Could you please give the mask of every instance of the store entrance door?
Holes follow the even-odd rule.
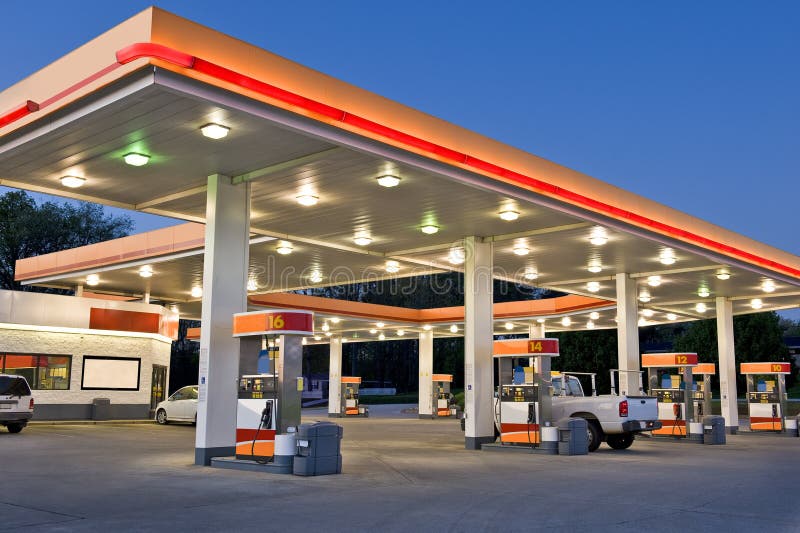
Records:
[[[155,409],[158,403],[165,399],[166,389],[167,367],[162,365],[153,365],[152,373],[151,390],[150,413],[150,417],[154,416]]]

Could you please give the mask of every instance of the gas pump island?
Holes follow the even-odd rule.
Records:
[[[696,420],[692,369],[698,365],[697,353],[667,353],[665,354],[643,354],[641,367],[648,369],[648,395],[657,397],[658,405],[658,418],[662,424],[662,428],[651,431],[653,435],[676,437],[683,438],[687,437],[687,422]]]
[[[240,338],[239,380],[236,419],[236,459],[254,461],[262,464],[271,463],[278,469],[284,469],[288,466],[279,464],[282,457],[290,462],[295,453],[294,435],[300,423],[301,411],[301,394],[303,389],[302,366],[302,337],[313,334],[313,313],[308,311],[269,310],[235,314],[233,320],[233,336]],[[270,352],[277,352],[274,363],[270,365]]]
[[[785,362],[765,362],[761,363],[741,363],[741,374],[746,375],[748,411],[751,431],[764,431],[783,432],[786,427],[786,417],[787,397],[785,383],[785,375],[791,373],[791,363]]]

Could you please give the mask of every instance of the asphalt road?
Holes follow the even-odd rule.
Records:
[[[466,451],[457,420],[422,421],[400,414],[400,405],[374,409],[371,418],[344,420],[343,474],[306,478],[208,468],[193,466],[194,427],[174,425],[32,425],[16,436],[0,430],[0,531],[403,531],[613,531],[800,531],[796,494],[800,470],[800,439],[765,435],[731,435],[725,447],[638,440],[629,451],[614,451],[605,446],[589,456],[556,456]],[[306,413],[306,421],[324,418],[324,411]]]

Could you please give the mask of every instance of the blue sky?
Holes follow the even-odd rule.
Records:
[[[354,84],[790,252],[800,255],[800,235],[797,222],[800,209],[800,2],[580,1],[549,2],[357,1],[246,1],[164,0],[159,6]],[[6,87],[149,5],[143,1],[3,1],[0,13],[8,22],[0,34],[0,87]],[[137,230],[150,229],[164,223],[137,217]]]

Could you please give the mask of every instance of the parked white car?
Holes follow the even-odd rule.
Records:
[[[178,421],[196,423],[198,396],[198,385],[192,385],[181,388],[171,395],[168,399],[161,402],[156,406],[155,419],[159,424],[165,424]]]
[[[4,425],[10,433],[18,433],[27,425],[28,420],[32,418],[34,409],[34,400],[29,386],[25,378],[21,376],[10,374],[0,374],[0,424]]]

